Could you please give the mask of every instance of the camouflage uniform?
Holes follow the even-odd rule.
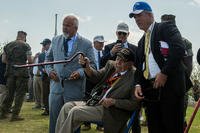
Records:
[[[26,64],[27,59],[27,55],[31,54],[31,50],[30,46],[26,43],[22,41],[18,40],[17,40],[7,44],[4,48],[4,51],[6,55],[7,60],[7,64],[6,68],[5,77],[7,78],[7,82],[8,94],[2,105],[0,115],[3,116],[8,112],[12,105],[14,99],[14,104],[12,112],[12,116],[11,119],[17,117],[18,117],[19,114],[22,106],[25,94],[28,87],[28,72],[27,68],[14,68],[13,65],[16,64],[20,65],[25,64]]]

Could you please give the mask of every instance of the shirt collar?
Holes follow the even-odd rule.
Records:
[[[153,29],[155,24],[155,20],[149,27],[148,29],[151,33]]]

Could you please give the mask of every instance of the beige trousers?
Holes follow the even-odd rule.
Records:
[[[78,129],[82,123],[82,122],[87,121],[102,121],[103,111],[103,106],[89,106],[85,105],[85,102],[81,101],[76,101],[78,102],[72,101],[74,102],[69,102],[65,103],[65,104],[62,108],[60,112],[57,120],[55,132],[58,133],[72,133]]]
[[[43,91],[42,86],[42,81],[41,77],[37,76],[34,75],[33,80],[33,88],[35,100],[36,105],[38,106],[42,106],[43,104],[43,98],[42,89]]]

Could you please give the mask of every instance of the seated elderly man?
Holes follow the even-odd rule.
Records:
[[[57,120],[56,129],[56,133],[73,133],[80,126],[82,122],[87,121],[103,121],[104,125],[104,133],[118,133],[123,132],[126,127],[126,123],[130,117],[133,111],[139,109],[139,102],[135,98],[132,94],[134,88],[133,83],[134,85],[134,77],[135,69],[133,66],[133,62],[135,58],[134,54],[131,50],[127,48],[123,48],[122,50],[117,53],[117,57],[115,61],[108,61],[105,67],[97,71],[90,67],[89,60],[87,57],[80,56],[79,63],[83,65],[85,73],[91,81],[97,84],[92,91],[91,95],[92,97],[88,102],[78,101],[69,102],[64,105],[61,110]],[[98,91],[102,91],[100,96],[95,96],[100,92]],[[138,124],[135,128],[139,128]]]

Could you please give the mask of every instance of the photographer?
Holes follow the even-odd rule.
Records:
[[[137,48],[136,46],[128,42],[127,43],[127,39],[129,35],[129,28],[127,24],[123,22],[121,23],[119,23],[117,27],[116,33],[117,39],[117,41],[107,45],[105,45],[105,50],[104,48],[102,59],[101,57],[101,62],[102,66],[106,66],[104,65],[106,64],[108,60],[115,60],[116,56],[116,53],[120,51],[123,48],[129,48],[135,53]]]

